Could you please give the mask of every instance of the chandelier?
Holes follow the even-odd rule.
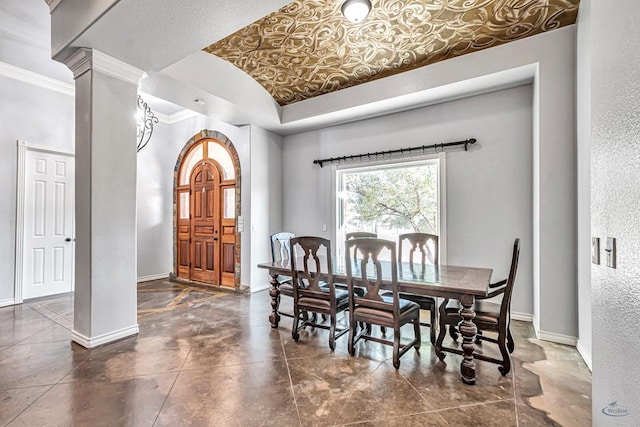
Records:
[[[153,132],[154,124],[158,123],[159,119],[155,115],[150,108],[140,95],[138,95],[137,104],[138,113],[137,114],[137,152],[138,152],[147,145]]]

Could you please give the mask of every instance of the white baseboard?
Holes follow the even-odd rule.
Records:
[[[132,326],[98,336],[90,338],[83,335],[74,330],[73,329],[71,337],[73,341],[86,348],[92,348],[122,339],[139,333],[139,327],[137,324]]]
[[[3,307],[15,305],[15,301],[13,298],[11,299],[0,300],[0,307]]]
[[[269,284],[265,285],[255,287],[251,287],[249,291],[251,292],[249,293],[253,293],[269,289],[271,289],[272,286]]]
[[[582,357],[585,363],[591,372],[592,372],[592,360],[591,355],[585,348],[580,340],[578,340],[577,343],[576,347],[579,353]]]
[[[170,278],[168,273],[163,273],[161,274],[152,275],[146,276],[142,276],[137,278],[137,282],[143,282],[157,280]]]
[[[509,315],[512,320],[516,320],[521,321],[532,323],[533,321],[533,315],[531,314],[523,313],[513,312]]]
[[[536,337],[541,340],[575,347],[577,344],[577,337],[569,336],[561,334],[554,333],[552,332],[540,331],[536,329]]]

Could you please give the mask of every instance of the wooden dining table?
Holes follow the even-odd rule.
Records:
[[[461,304],[460,315],[462,319],[459,325],[459,330],[462,337],[463,359],[460,366],[460,373],[462,381],[466,384],[475,384],[476,378],[476,369],[473,355],[477,330],[473,320],[475,316],[474,307],[475,296],[487,296],[492,273],[492,269],[449,265],[441,265],[412,266],[408,263],[398,263],[398,276],[399,292],[458,300]],[[271,278],[271,287],[270,291],[272,311],[269,318],[272,328],[277,328],[281,319],[278,311],[280,301],[279,276],[291,276],[291,265],[289,260],[257,264],[259,268],[267,269]],[[335,283],[347,283],[346,268],[343,261],[333,261],[333,279]],[[383,277],[382,288],[388,288],[390,284],[389,277]],[[436,346],[435,350],[440,359],[444,358],[443,349]],[[355,270],[353,275],[359,275],[359,263],[354,263]]]

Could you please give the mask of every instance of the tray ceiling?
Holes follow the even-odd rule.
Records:
[[[280,105],[285,105],[487,48],[495,46],[576,23],[579,0],[372,0],[372,11],[362,23],[350,23],[340,12],[341,0],[294,0],[292,3],[204,49],[208,53],[215,55],[233,64],[248,74],[264,87]]]

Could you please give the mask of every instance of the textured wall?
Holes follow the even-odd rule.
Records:
[[[592,86],[592,235],[603,239],[607,237],[617,237],[617,270],[601,265],[592,267],[593,351],[593,425],[640,425],[640,371],[634,359],[640,351],[640,342],[635,324],[640,310],[640,218],[638,210],[640,199],[640,95],[640,32],[637,2],[633,0],[617,0],[613,8],[610,1],[592,0]],[[604,414],[602,409],[617,401],[617,408],[630,411],[627,417],[614,418]]]

